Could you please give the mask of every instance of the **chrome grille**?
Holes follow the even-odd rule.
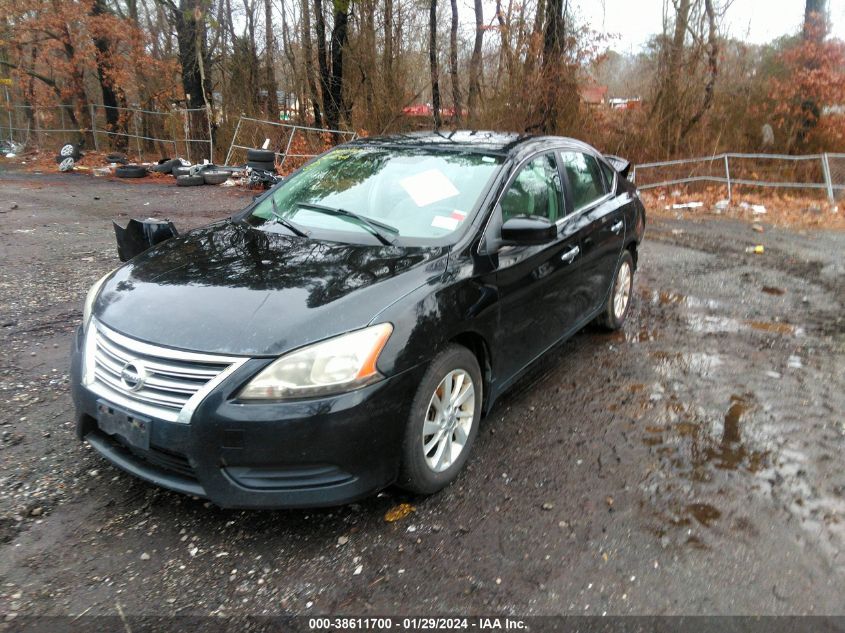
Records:
[[[245,358],[182,351],[152,345],[122,335],[93,320],[88,331],[89,339],[86,343],[86,366],[85,375],[88,388],[112,403],[138,413],[174,422],[189,422],[194,408],[209,391],[244,362]],[[126,382],[123,372],[127,367],[139,370],[138,375],[143,377],[138,387]]]

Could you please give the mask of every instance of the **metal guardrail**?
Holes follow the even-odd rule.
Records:
[[[247,151],[260,146],[266,136],[261,139],[254,139],[252,145],[244,145],[238,144],[239,136],[243,122],[270,126],[290,131],[284,151],[274,151],[275,155],[281,159],[280,168],[285,162],[288,158],[310,158],[318,155],[323,152],[296,154],[290,153],[296,131],[315,133],[319,135],[328,134],[350,137],[346,140],[355,140],[358,136],[357,132],[338,130],[334,130],[262,120],[242,115],[238,120],[226,158],[225,164],[229,165],[234,150],[240,150]]]
[[[637,165],[632,169],[631,178],[640,190],[700,182],[713,182],[727,185],[728,201],[732,199],[734,185],[743,186],[824,190],[831,204],[845,193],[845,154],[826,153],[822,154],[796,156],[792,155],[772,154],[725,153],[707,157],[670,160]],[[823,181],[776,181],[753,178],[741,178],[733,177],[731,171],[731,159],[735,160],[786,161],[794,163],[805,161],[817,163],[821,170]],[[724,170],[724,175],[709,174],[703,175],[694,175],[692,169],[688,176],[643,183],[638,182],[638,177],[644,170],[707,163],[708,167],[721,163],[719,170]],[[830,167],[832,163],[837,166],[835,170]]]

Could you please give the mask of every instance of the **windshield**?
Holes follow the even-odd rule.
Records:
[[[289,178],[255,207],[246,219],[253,226],[271,227],[284,226],[288,232],[309,234],[322,230],[351,233],[357,238],[388,243],[403,238],[430,240],[443,238],[456,231],[469,219],[479,197],[502,161],[501,157],[470,153],[454,153],[421,149],[396,149],[381,147],[336,148]]]

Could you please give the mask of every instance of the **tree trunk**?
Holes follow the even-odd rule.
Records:
[[[312,105],[314,116],[314,123],[315,127],[322,128],[322,119],[316,82],[314,77],[313,54],[311,38],[310,8],[308,0],[302,0],[302,31],[303,53],[305,60],[304,64],[307,88]]]
[[[805,0],[805,15],[803,29],[803,38],[807,45],[822,45],[827,33],[827,23],[826,0]],[[797,134],[798,144],[804,144],[813,128],[817,125],[820,114],[819,104],[813,99],[808,98],[801,103],[802,117],[802,122]],[[810,56],[806,64],[806,72],[812,72],[818,69],[818,62]]]
[[[301,122],[305,120],[305,104],[307,101],[307,89],[303,89],[304,83],[304,76],[301,76],[297,70],[299,67],[291,42],[287,16],[287,11],[284,1],[281,4],[282,28],[282,44],[288,68],[292,74],[285,85],[296,85],[297,100],[299,103],[299,117]],[[289,103],[289,98],[290,90],[286,90],[284,98],[284,102],[280,107],[287,117],[293,105]]]
[[[556,131],[559,113],[558,102],[558,97],[562,89],[562,60],[564,33],[564,0],[547,0],[545,25],[543,33],[543,47],[541,73],[541,90],[543,95],[541,117],[539,126],[543,133],[551,133]]]
[[[496,0],[496,14],[499,27],[501,46],[501,55],[504,59],[506,69],[507,69],[508,79],[509,83],[512,79],[513,71],[513,57],[510,40],[510,30],[509,15],[507,21],[501,5],[501,0]],[[510,6],[508,12],[510,14]]]
[[[708,28],[707,58],[708,72],[708,78],[704,90],[704,98],[702,104],[689,120],[681,132],[679,140],[682,141],[686,136],[697,124],[712,105],[715,85],[718,74],[718,61],[719,53],[716,17],[713,0],[704,0],[705,13],[707,18]]]
[[[806,40],[812,40],[818,42],[823,41],[827,33],[827,13],[826,0],[806,0],[805,5],[805,13],[803,29],[803,38]]]
[[[274,67],[274,54],[275,52],[274,43],[272,13],[272,0],[264,0],[265,16],[265,85],[268,93],[267,102],[268,118],[271,120],[278,120],[279,107],[277,95],[277,88]]]
[[[673,33],[661,56],[659,79],[659,89],[655,98],[652,112],[656,117],[657,128],[662,132],[661,144],[669,156],[676,152],[680,139],[682,120],[682,111],[680,81],[686,53],[685,43],[691,8],[691,0],[672,0],[675,12]]]
[[[348,35],[348,23],[350,0],[333,0],[334,10],[334,22],[331,40],[331,70],[329,86],[330,90],[330,99],[332,108],[327,113],[327,118],[330,128],[336,130],[340,128],[341,117],[349,124],[350,114],[344,95],[344,49],[347,43]],[[336,136],[335,141],[340,141]]]
[[[180,0],[178,8],[167,0],[156,0],[170,10],[170,18],[176,31],[179,60],[187,107],[204,112],[191,112],[189,119],[189,128],[190,138],[203,139],[213,136],[213,127],[209,118],[211,114],[210,109],[211,91],[206,68],[210,69],[211,65],[206,39],[207,24],[203,9],[205,0]]]
[[[435,131],[441,127],[441,100],[439,84],[439,74],[437,50],[437,0],[430,0],[429,11],[429,25],[430,29],[429,38],[429,55],[432,93],[432,106]]]
[[[462,110],[460,86],[458,71],[458,51],[457,36],[459,21],[457,0],[451,0],[451,19],[449,67],[451,83],[453,108],[454,109],[453,120],[454,125],[460,126],[462,119]]]
[[[110,144],[120,151],[126,151],[128,144],[128,138],[122,135],[126,133],[126,116],[118,109],[121,102],[125,103],[125,99],[118,100],[118,92],[115,87],[109,62],[112,44],[104,35],[100,34],[93,39],[97,54],[96,58],[97,76],[102,92],[103,105],[105,112],[107,130],[120,135],[117,136],[109,136]],[[100,16],[109,12],[102,0],[95,0],[90,11],[91,16]]]
[[[484,25],[482,0],[474,0],[475,26],[475,36],[474,45],[470,62],[469,84],[468,97],[468,115],[471,126],[477,125],[478,115],[477,117],[478,101],[480,95],[481,77],[481,58],[483,41]]]
[[[384,51],[382,63],[383,68],[384,82],[387,94],[392,97],[395,92],[395,83],[393,75],[393,41],[394,37],[393,30],[393,0],[385,0],[384,11],[384,24],[383,28],[384,32]]]
[[[359,0],[358,5],[360,9],[360,36],[361,42],[360,49],[362,53],[359,57],[359,66],[361,70],[365,103],[364,121],[371,122],[376,120],[375,91],[375,78],[377,62],[375,35],[375,0]]]
[[[330,85],[330,75],[328,57],[325,34],[325,21],[322,3],[322,0],[314,0],[315,20],[315,27],[317,39],[317,54],[323,110],[328,127],[332,128],[330,113],[333,109]]]

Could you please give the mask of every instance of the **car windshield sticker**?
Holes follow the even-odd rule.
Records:
[[[460,221],[454,217],[446,216],[438,216],[433,217],[431,224],[432,227],[453,231],[458,227]]]
[[[447,176],[437,169],[432,169],[401,179],[400,184],[418,207],[424,207],[436,202],[456,196],[460,193]]]

